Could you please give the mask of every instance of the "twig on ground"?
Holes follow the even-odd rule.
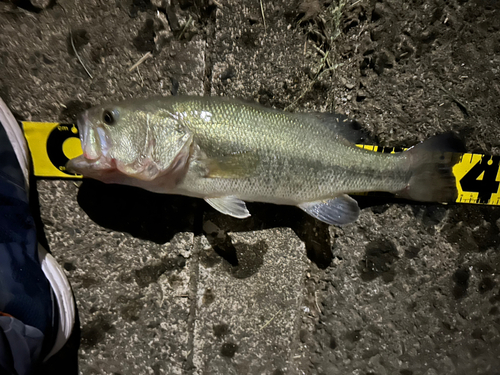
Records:
[[[152,53],[150,52],[149,52],[144,55],[134,64],[129,68],[129,72],[133,71],[136,68],[146,60],[151,57],[152,57]]]
[[[458,98],[451,93],[442,86],[439,88],[444,92],[456,103],[459,108],[466,116],[470,116],[470,112],[471,113],[467,106],[461,102]]]
[[[180,34],[179,35],[178,40],[180,40],[186,30],[189,26],[192,20],[192,19],[191,15],[190,15],[188,20],[184,26],[184,27]]]
[[[72,33],[70,30],[70,39],[73,51],[74,51],[75,55],[82,66],[91,79],[93,79],[93,77],[92,75],[86,67],[78,54],[74,44]]]
[[[265,34],[267,31],[266,20],[264,12],[263,4],[262,0],[260,0],[260,5],[263,21]]]
[[[261,330],[263,330],[266,326],[270,324],[278,314],[279,313],[281,312],[281,309],[277,311],[272,317],[272,318],[267,321],[260,329]]]
[[[213,4],[214,4],[218,7],[222,9],[223,7],[223,5],[219,2],[216,0],[211,0]]]
[[[140,78],[141,82],[141,87],[145,86],[144,85],[144,81],[142,75],[141,75],[139,67],[137,67],[137,72]]]
[[[319,314],[323,313],[322,312],[319,306],[318,300],[317,297],[317,292],[316,290],[314,294],[315,300],[315,304]]]

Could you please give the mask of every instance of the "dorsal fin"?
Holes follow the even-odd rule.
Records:
[[[348,118],[347,116],[341,114],[329,113],[311,113],[310,115],[314,116],[317,119],[325,126],[329,128],[349,141],[356,144],[363,144],[369,142],[371,138],[369,134],[357,120]]]
[[[312,112],[310,113],[295,113],[298,117],[303,117],[305,121],[316,121],[319,126],[323,126],[336,134],[338,134],[350,142],[357,144],[365,144],[371,142],[371,136],[362,126],[357,120],[351,119],[344,115],[333,113],[328,113]]]

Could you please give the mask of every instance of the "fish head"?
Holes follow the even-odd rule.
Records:
[[[96,106],[80,114],[77,120],[77,125],[80,130],[83,155],[88,161],[97,161],[102,159],[117,162],[122,166],[129,166],[130,172],[134,172],[132,167],[146,157],[144,147],[147,142],[148,130],[148,115],[145,111],[134,109],[130,109],[118,104],[109,104],[111,105]]]
[[[67,167],[71,171],[106,182],[115,182],[116,178],[119,174],[141,180],[150,181],[161,175],[167,175],[178,180],[180,173],[185,172],[190,152],[190,147],[192,140],[192,135],[176,116],[167,110],[161,110],[144,102],[137,102],[130,101],[117,104],[108,104],[94,107],[78,115],[77,124],[80,133],[83,155],[69,161]]]

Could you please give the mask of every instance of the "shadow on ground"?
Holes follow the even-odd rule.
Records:
[[[305,244],[308,258],[320,268],[325,269],[330,265],[333,258],[331,240],[328,225],[319,222],[296,207],[275,205],[260,203],[246,203],[252,216],[246,219],[237,219],[218,213],[201,200],[183,196],[152,193],[135,187],[107,184],[95,180],[87,179],[82,182],[78,195],[79,204],[89,217],[100,226],[117,231],[126,232],[135,237],[161,244],[169,242],[176,233],[183,232],[205,233],[216,253],[225,259],[233,266],[238,266],[237,252],[230,240],[225,234],[229,232],[245,232],[280,227],[290,227]],[[375,196],[362,196],[356,197],[361,209],[372,207],[373,210],[384,210],[387,204],[399,201],[389,195]]]

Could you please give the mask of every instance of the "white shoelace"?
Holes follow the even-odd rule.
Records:
[[[29,171],[30,165],[28,153],[28,147],[22,131],[17,122],[4,102],[0,97],[0,122],[3,124],[8,137],[14,149],[17,158],[22,170],[25,178],[26,188],[29,189]]]

